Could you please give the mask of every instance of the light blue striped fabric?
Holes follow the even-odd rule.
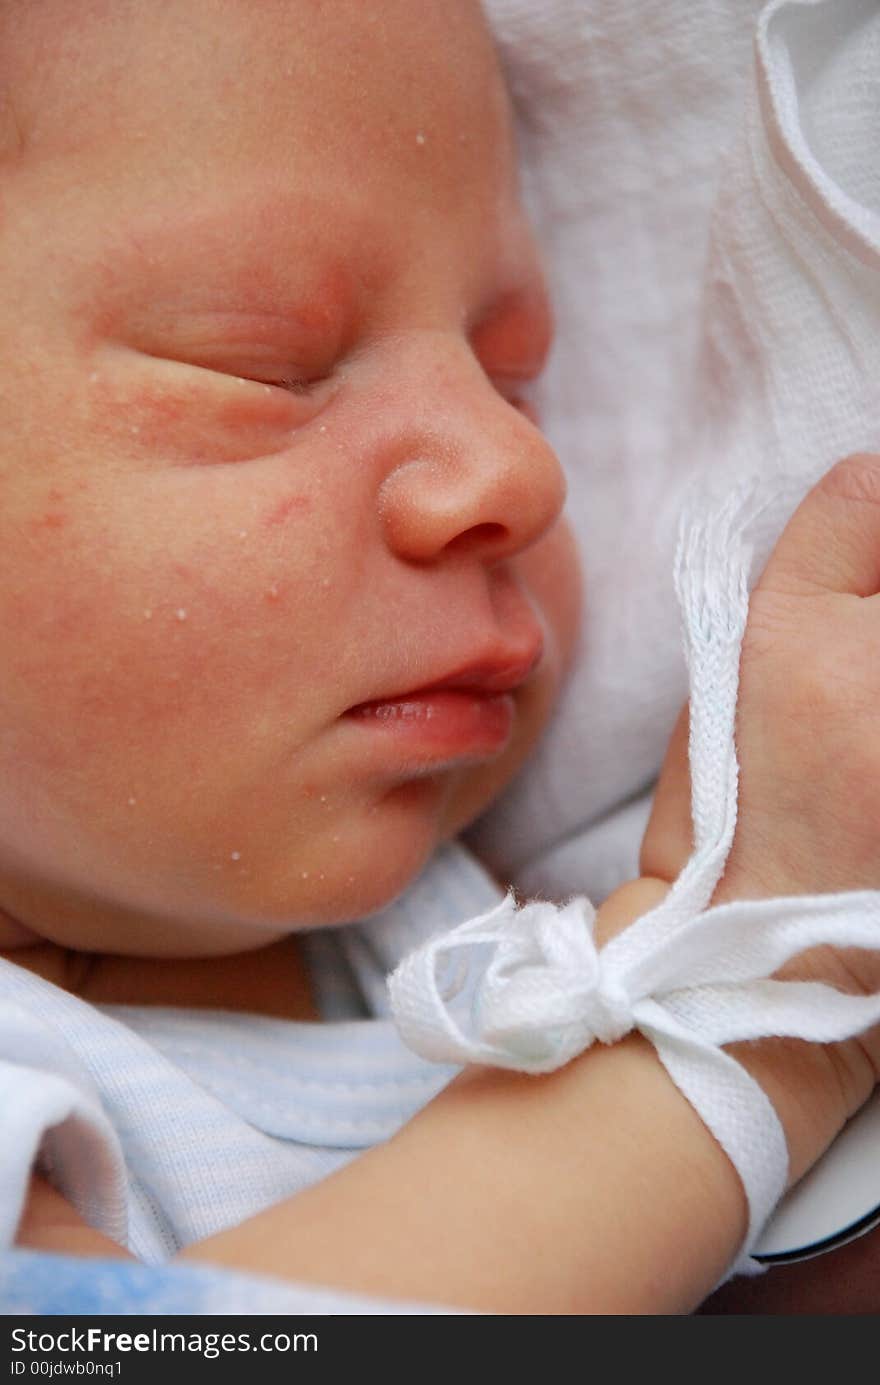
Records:
[[[111,1260],[91,1260],[27,1251],[12,1251],[0,1256],[0,1311],[4,1315],[54,1315],[96,1317],[108,1315],[195,1316],[274,1315],[462,1315],[466,1310],[428,1304],[380,1299],[195,1265],[146,1266]]]
[[[0,1305],[33,1302],[32,1312],[85,1313],[84,1302],[130,1295],[131,1307],[111,1311],[166,1312],[144,1304],[150,1276],[109,1264],[24,1254],[10,1249],[32,1160],[39,1147],[42,1166],[92,1223],[125,1242],[146,1266],[156,1266],[156,1303],[179,1291],[195,1312],[209,1312],[212,1293],[228,1312],[240,1288],[190,1276],[189,1269],[164,1264],[180,1247],[231,1226],[318,1180],[390,1135],[445,1085],[454,1071],[426,1063],[403,1046],[388,1016],[385,976],[403,954],[428,937],[488,908],[502,896],[497,886],[460,844],[440,849],[420,877],[394,904],[361,924],[315,933],[305,942],[322,1024],[293,1022],[229,1012],[129,1006],[91,1006],[14,965],[0,962],[0,1095],[4,1132],[0,1150],[0,1231],[5,1247]],[[383,1312],[422,1311],[341,1296],[337,1308],[287,1307],[284,1311]],[[251,1306],[269,1293],[261,1280],[234,1311],[282,1311]],[[272,1286],[273,1293],[291,1294],[291,1286]]]

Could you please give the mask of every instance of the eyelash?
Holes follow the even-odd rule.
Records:
[[[317,377],[306,378],[293,376],[278,378],[264,378],[254,381],[284,391],[296,397],[306,397],[313,391],[327,382],[329,375],[324,375]]]
[[[311,380],[294,377],[286,377],[281,379],[264,382],[298,395],[307,393],[311,388],[320,383],[323,378]]]
[[[309,378],[291,376],[273,379],[243,376],[239,378],[252,378],[254,382],[282,390],[296,397],[306,397],[316,388],[327,382],[329,375],[322,375],[317,377]],[[535,426],[539,426],[538,420],[534,406],[523,389],[523,381],[497,380],[492,382],[497,391],[514,408],[532,422]]]

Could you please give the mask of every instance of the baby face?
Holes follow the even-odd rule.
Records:
[[[532,244],[518,204],[504,94],[475,5],[421,5],[413,26],[411,0],[250,3],[234,0],[154,6],[57,2],[5,7],[0,20],[4,106],[0,136],[0,482],[0,907],[28,930],[73,947],[153,955],[200,955],[258,945],[293,928],[350,919],[381,906],[404,887],[435,847],[481,809],[524,759],[552,703],[574,610],[575,572],[569,538],[557,521],[564,493],[558,463],[518,400],[549,349],[549,314]]]

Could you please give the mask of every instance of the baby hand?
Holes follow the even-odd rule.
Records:
[[[737,824],[733,845],[712,903],[765,896],[819,894],[880,887],[880,594],[880,456],[858,456],[839,463],[809,492],[782,534],[752,594],[741,657],[735,738],[740,769]],[[669,746],[641,854],[641,872],[672,881],[692,850],[687,760],[687,716],[684,710]],[[782,975],[826,981],[842,990],[871,992],[880,988],[880,952],[818,948],[793,960]],[[862,1102],[880,1072],[880,1035],[875,1031],[852,1044],[835,1047],[834,1059],[849,1112]]]
[[[783,532],[752,594],[741,658],[735,738],[740,771],[736,835],[715,899],[880,889],[880,595],[880,456],[858,456],[839,463],[810,491]],[[642,849],[642,872],[672,880],[691,851],[690,795],[687,762],[687,708],[673,732]]]
[[[742,650],[736,736],[740,772],[738,828],[718,897],[741,897],[746,889],[768,895],[880,888],[880,595],[880,456],[860,456],[839,463],[808,494],[785,529],[753,593]]]

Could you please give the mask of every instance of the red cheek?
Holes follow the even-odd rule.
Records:
[[[34,533],[46,530],[59,530],[65,527],[68,521],[68,517],[64,512],[56,510],[48,510],[38,517],[31,520],[28,527]]]
[[[126,438],[128,445],[138,449],[159,447],[178,431],[187,414],[187,400],[164,389],[141,388],[135,391],[119,390],[113,381],[94,380],[92,384],[90,416],[88,422],[96,441],[106,440],[114,445],[120,436]]]
[[[138,418],[143,429],[154,429],[157,433],[172,425],[177,424],[186,416],[189,401],[162,388],[141,388],[127,399],[115,401],[114,413],[118,422],[131,418],[133,414]],[[148,435],[146,441],[154,440]]]
[[[224,382],[221,376],[212,380],[208,371],[204,380],[181,380],[173,384],[141,384],[135,389],[118,388],[113,382],[93,381],[89,425],[98,439],[105,438],[115,446],[123,438],[126,451],[190,463],[236,461],[281,449],[288,444],[291,431],[301,422],[301,406],[298,398],[280,389],[251,382],[245,385]]]
[[[265,528],[273,528],[284,524],[295,514],[304,514],[309,512],[313,506],[311,500],[308,496],[300,494],[288,497],[274,505],[263,517],[262,523]]]
[[[68,521],[68,515],[64,508],[64,494],[54,486],[47,495],[48,504],[45,510],[28,521],[27,529],[33,534],[37,534],[42,531],[63,529]]]
[[[272,441],[274,446],[284,445],[291,431],[302,421],[302,406],[298,397],[279,388],[252,381],[242,387],[231,383],[228,388],[235,390],[238,397],[212,400],[209,413],[215,427],[234,435],[247,433],[251,430],[258,430],[267,440],[274,434]],[[196,395],[196,408],[205,410],[205,402]]]

